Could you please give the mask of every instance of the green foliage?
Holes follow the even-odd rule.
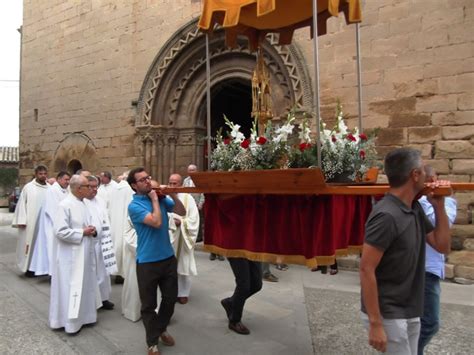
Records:
[[[17,185],[18,175],[18,169],[14,168],[0,168],[0,186],[5,187],[3,188],[9,189],[14,187]]]

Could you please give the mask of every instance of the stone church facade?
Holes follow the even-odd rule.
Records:
[[[143,165],[160,181],[165,182],[171,172],[184,172],[190,162],[205,170],[206,102],[205,59],[205,38],[195,27],[202,7],[199,0],[77,0],[40,1],[24,0],[24,19],[22,30],[20,122],[20,177],[23,185],[30,177],[35,164],[44,163],[52,171],[86,169],[93,171],[109,170],[118,175],[134,166]],[[365,0],[363,4],[363,21],[361,30],[363,129],[380,128],[377,145],[381,157],[394,147],[411,146],[421,150],[425,159],[443,176],[455,181],[474,182],[474,49],[472,33],[474,21],[474,3],[469,0],[428,1],[420,0]],[[337,98],[342,102],[351,126],[357,123],[356,56],[354,26],[347,26],[342,16],[328,20],[328,33],[319,39],[322,118],[330,123]],[[262,48],[270,74],[275,115],[283,117],[290,107],[310,111],[313,104],[313,50],[308,28],[296,31],[292,45],[278,47],[276,36],[270,36]],[[231,119],[240,123],[249,105],[251,76],[255,65],[255,53],[250,52],[244,38],[233,49],[224,47],[222,31],[210,38],[212,115],[212,133],[222,126],[222,114],[229,110]],[[461,192],[456,195],[459,206],[448,275],[474,279],[474,258],[473,193]]]

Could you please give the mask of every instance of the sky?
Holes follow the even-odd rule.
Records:
[[[19,142],[19,81],[20,59],[20,43],[21,35],[17,30],[22,24],[22,0],[4,0],[0,2],[0,146],[18,146]]]

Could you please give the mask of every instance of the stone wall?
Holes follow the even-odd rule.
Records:
[[[22,32],[22,44],[20,148],[20,173],[23,184],[34,165],[40,162],[47,164],[51,170],[64,169],[70,156],[64,156],[61,142],[75,140],[79,137],[87,142],[88,156],[77,150],[83,166],[94,171],[101,169],[111,170],[116,176],[128,168],[142,163],[142,154],[135,138],[136,101],[148,70],[161,47],[178,28],[200,13],[200,2],[192,1],[115,0],[103,1],[76,1],[68,0],[40,1],[24,0],[24,20]],[[65,164],[55,166],[56,157]],[[61,156],[55,157],[58,150]]]
[[[67,0],[41,1],[25,0],[22,49],[20,141],[20,174],[24,184],[34,165],[40,162],[45,163],[53,170],[65,169],[68,159],[79,157],[85,168],[110,170],[116,175],[134,165],[142,164],[144,152],[136,134],[137,100],[148,72],[159,51],[179,28],[200,14],[200,1],[182,0],[163,0],[77,1]],[[474,182],[474,51],[472,31],[474,19],[474,2],[470,0],[365,0],[363,4],[363,22],[361,26],[362,76],[363,90],[363,128],[367,130],[379,127],[378,148],[381,157],[394,147],[411,146],[420,149],[424,157],[441,175],[455,181]],[[322,118],[329,122],[333,118],[336,99],[340,99],[352,126],[356,125],[357,104],[354,26],[346,26],[342,17],[328,20],[328,34],[319,38]],[[474,279],[474,232],[473,217],[474,195],[466,191],[455,194],[459,204],[457,223],[453,232],[453,250],[448,259],[448,275]],[[306,60],[308,72],[313,74],[312,45],[307,28],[295,32],[295,42]]]
[[[365,0],[363,8],[363,21],[360,28],[362,67],[362,91],[363,127],[367,130],[379,128],[377,146],[381,158],[394,147],[409,146],[419,149],[428,163],[435,167],[441,177],[460,182],[474,182],[474,38],[471,33],[474,26],[474,2],[467,0],[430,1],[386,0],[377,1]],[[330,122],[334,115],[335,100],[340,98],[351,126],[357,125],[357,90],[355,32],[355,26],[346,26],[343,18],[333,18],[328,21],[328,34],[319,38],[322,115],[323,120]],[[453,231],[452,253],[448,257],[447,276],[474,279],[474,227],[473,223],[474,197],[473,192],[458,192],[455,196],[458,202],[458,214]],[[314,72],[311,46],[307,29],[297,32],[297,39],[307,59],[309,72]]]

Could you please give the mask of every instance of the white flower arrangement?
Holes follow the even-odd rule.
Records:
[[[212,170],[228,171],[291,168],[315,167],[317,163],[317,151],[318,145],[313,137],[306,117],[296,126],[295,111],[291,111],[288,115],[287,121],[281,126],[274,127],[268,121],[263,135],[258,135],[256,121],[254,121],[249,139],[240,132],[240,126],[233,123],[224,117],[227,127],[231,129],[227,138],[223,138],[222,134],[219,132],[216,138],[216,146],[210,157]],[[375,164],[376,154],[374,142],[374,134],[370,137],[363,133],[359,133],[358,129],[350,130],[345,123],[341,106],[338,102],[336,113],[337,122],[333,129],[326,129],[326,124],[321,122],[321,167],[326,179],[330,180],[340,175],[347,175],[350,180],[356,181],[361,180],[364,174]],[[298,131],[297,139],[292,132]]]

